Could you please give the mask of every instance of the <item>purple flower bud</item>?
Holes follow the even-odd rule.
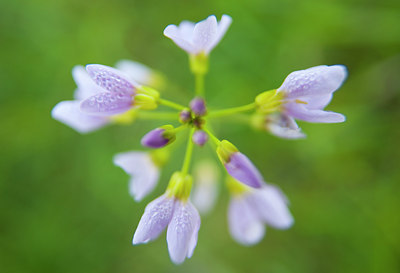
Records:
[[[182,110],[179,114],[179,118],[180,122],[185,123],[189,122],[191,119],[191,115],[190,111],[185,109],[186,110]]]
[[[248,158],[243,154],[239,152],[234,152],[230,157],[229,162],[224,164],[227,171],[230,175],[239,181],[251,187],[256,188],[260,188],[264,183],[263,178],[258,170]]]
[[[193,135],[192,137],[192,141],[199,146],[203,146],[208,140],[208,134],[201,130],[197,130]]]
[[[190,107],[193,112],[196,116],[201,116],[205,115],[206,111],[206,107],[204,99],[203,99],[199,97],[195,97],[190,103]]]
[[[163,147],[169,143],[170,139],[166,137],[164,133],[165,133],[166,130],[162,128],[157,128],[147,133],[141,140],[141,144],[146,147],[153,148],[159,148]]]

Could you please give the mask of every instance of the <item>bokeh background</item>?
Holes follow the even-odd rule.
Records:
[[[3,1],[0,5],[0,256],[0,272],[257,272],[382,272],[389,273],[400,272],[400,205],[399,196],[400,118],[399,97],[400,75],[400,2],[396,0],[338,0],[334,1],[306,0],[259,0],[237,1],[212,0],[192,1],[109,1],[53,0]],[[268,181],[279,185],[289,197],[296,223],[290,230],[280,231],[270,228],[262,242],[254,247],[241,247],[230,238],[227,228],[226,213],[229,197],[221,182],[221,194],[215,210],[203,217],[198,246],[193,257],[180,266],[173,265],[169,259],[164,235],[150,245],[131,246],[132,235],[146,204],[164,191],[169,176],[181,163],[184,151],[178,150],[173,161],[167,165],[157,189],[141,203],[135,203],[127,193],[128,176],[111,163],[114,153],[140,148],[139,141],[145,132],[163,123],[141,121],[129,126],[112,126],[87,135],[81,135],[50,117],[51,108],[61,100],[71,99],[75,84],[71,76],[71,69],[75,64],[97,63],[112,65],[120,59],[130,59],[141,62],[165,74],[171,84],[166,86],[164,96],[186,104],[193,94],[193,79],[189,72],[186,54],[161,34],[166,25],[186,19],[198,22],[213,13],[219,17],[225,13],[233,16],[233,24],[219,46],[212,52],[210,72],[206,79],[207,100],[210,107],[228,107],[250,102],[258,92],[278,87],[289,72],[322,64],[346,64],[350,75],[328,108],[346,115],[348,120],[342,124],[300,124],[309,137],[305,140],[287,141],[251,129],[243,124],[236,125],[228,120],[214,125],[219,135],[232,141],[254,161]]]

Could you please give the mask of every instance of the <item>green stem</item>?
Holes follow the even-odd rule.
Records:
[[[195,91],[196,95],[200,96],[204,98],[204,74],[197,73],[196,75],[195,73]]]
[[[146,120],[175,120],[178,118],[178,114],[177,113],[167,112],[149,112],[141,111],[137,113],[138,117],[138,118]]]
[[[192,137],[194,133],[195,129],[196,128],[192,128],[190,132],[188,141],[186,151],[184,160],[181,172],[185,175],[188,173],[189,168],[192,155],[193,147]]]
[[[173,132],[177,133],[181,131],[187,127],[185,123],[184,125],[181,125],[173,130],[175,131]]]
[[[159,98],[158,101],[159,104],[164,105],[169,107],[180,111],[186,108],[185,106],[181,105],[171,101]]]
[[[210,130],[206,127],[201,128],[207,133],[216,145],[219,145],[220,141],[214,134],[210,132]]]
[[[255,107],[256,106],[255,103],[252,103],[242,106],[225,109],[220,110],[212,111],[208,114],[208,117],[220,117],[234,114],[247,111],[253,110]]]

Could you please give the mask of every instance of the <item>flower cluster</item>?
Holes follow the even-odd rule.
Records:
[[[212,159],[196,163],[191,172],[191,160],[195,145],[201,147],[207,143],[212,146],[220,162],[226,171],[226,185],[231,195],[228,213],[229,232],[239,244],[252,245],[263,239],[266,224],[278,229],[286,229],[292,226],[294,220],[288,208],[288,200],[278,187],[267,183],[262,174],[247,156],[228,140],[217,138],[210,123],[214,119],[238,115],[248,120],[248,124],[282,138],[296,139],[306,137],[295,120],[317,123],[336,123],[345,121],[344,115],[324,110],[331,100],[333,92],[341,86],[347,75],[346,69],[343,65],[319,66],[290,73],[279,88],[262,92],[255,97],[251,103],[242,106],[212,111],[208,110],[204,94],[204,76],[208,71],[209,53],[221,40],[231,24],[231,17],[223,15],[219,23],[214,15],[198,23],[184,21],[177,26],[169,24],[163,34],[188,53],[191,71],[195,77],[195,97],[185,106],[166,99],[158,91],[165,82],[160,74],[140,64],[124,60],[116,64],[115,68],[97,64],[74,67],[72,74],[78,87],[74,95],[74,100],[60,102],[52,109],[52,117],[81,133],[87,133],[109,124],[131,123],[138,119],[172,120],[172,124],[166,124],[150,131],[142,137],[141,144],[151,151],[131,151],[118,154],[114,157],[114,164],[122,168],[130,177],[129,192],[136,201],[142,200],[157,186],[162,166],[167,164],[177,144],[173,144],[177,138],[187,137],[187,146],[181,170],[173,173],[164,194],[148,204],[134,234],[133,245],[142,244],[156,239],[166,228],[168,249],[172,261],[178,264],[191,257],[196,247],[200,222],[200,217],[196,207],[203,213],[209,212],[217,199],[219,174]],[[175,111],[166,112],[156,111],[161,104]]]

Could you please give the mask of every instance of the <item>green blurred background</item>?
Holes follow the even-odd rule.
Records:
[[[180,1],[104,1],[59,0],[3,1],[0,5],[0,133],[1,152],[0,173],[0,272],[297,272],[382,272],[389,273],[400,272],[399,160],[400,156],[399,101],[400,71],[400,1],[355,0],[325,1],[316,0]],[[212,107],[228,107],[250,102],[258,92],[278,87],[289,72],[322,64],[346,64],[350,76],[327,109],[346,114],[348,120],[342,124],[301,124],[309,138],[298,141],[284,141],[241,125],[215,123],[218,134],[232,141],[254,161],[268,181],[278,184],[289,197],[296,224],[288,231],[269,229],[263,241],[254,247],[241,247],[230,238],[227,228],[226,213],[229,197],[223,186],[215,211],[202,218],[199,241],[193,258],[178,267],[170,262],[165,241],[165,234],[153,243],[134,247],[131,243],[133,233],[146,204],[164,191],[169,176],[181,163],[183,151],[178,151],[175,160],[166,167],[157,189],[141,203],[135,203],[127,193],[128,176],[111,163],[114,153],[140,148],[139,139],[150,129],[163,123],[157,122],[138,122],[130,126],[112,126],[87,135],[81,135],[50,117],[51,108],[61,100],[71,99],[75,84],[71,76],[71,69],[75,64],[97,63],[112,65],[120,59],[132,59],[143,63],[165,74],[173,85],[167,86],[164,96],[186,104],[191,97],[193,84],[185,53],[161,34],[166,25],[186,19],[198,22],[213,13],[219,17],[225,13],[233,16],[233,23],[222,43],[212,52],[210,72],[206,79],[207,103]]]

